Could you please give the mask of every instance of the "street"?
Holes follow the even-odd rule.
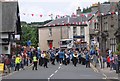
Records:
[[[19,71],[19,72],[12,73],[9,75],[2,78],[4,79],[103,79],[105,78],[103,74],[99,72],[94,72],[96,71],[91,68],[86,68],[84,65],[78,64],[77,67],[75,67],[71,64],[67,65],[68,66],[58,64],[54,65],[49,64],[48,67],[49,68],[46,68],[38,66],[38,70],[36,71],[35,69],[33,72],[32,67],[28,67],[27,69]]]

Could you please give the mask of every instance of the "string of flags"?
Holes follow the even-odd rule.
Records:
[[[20,15],[26,16],[30,16],[34,17],[35,16],[40,17],[47,16],[47,15],[40,14],[36,14],[32,13],[31,14],[25,13],[20,13]],[[78,17],[76,16],[85,17],[89,17],[93,15],[96,15],[94,14],[90,14],[92,13],[86,14],[77,15],[73,13],[72,12],[72,17]],[[118,12],[110,12],[106,13],[100,13],[96,14],[99,16],[103,15],[112,14],[113,15],[114,14],[118,15]],[[58,18],[65,17],[69,15],[59,15],[49,14],[48,16],[50,17],[54,16]]]
[[[65,22],[60,24],[60,23],[53,24],[47,25],[44,26],[52,26],[50,27],[57,26],[64,26],[77,25],[85,25],[89,23],[90,24],[98,22],[97,21],[95,18],[94,20],[86,21],[78,22],[66,23]]]

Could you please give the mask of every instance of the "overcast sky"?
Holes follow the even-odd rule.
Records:
[[[53,16],[59,15],[62,16],[67,15],[71,15],[72,13],[76,13],[76,8],[77,10],[78,6],[82,9],[88,7],[94,3],[101,2],[101,3],[109,0],[18,0],[19,4],[20,11],[21,21],[32,22],[40,22],[51,19],[52,18],[48,15],[53,14]],[[42,14],[42,17],[38,16],[41,14]],[[34,14],[34,16],[30,15],[33,14]]]

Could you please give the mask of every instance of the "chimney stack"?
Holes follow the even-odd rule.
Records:
[[[81,10],[79,6],[78,9],[76,11],[76,15],[80,15],[81,14]]]

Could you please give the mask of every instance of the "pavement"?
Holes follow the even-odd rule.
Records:
[[[73,64],[66,65],[68,66],[58,64],[54,65],[48,64],[48,68],[43,68],[45,67],[38,66],[38,70],[32,70],[32,66],[29,67],[24,70],[14,72],[9,74],[9,75],[1,77],[4,79],[45,79],[49,80],[54,79],[104,79],[106,78],[103,73],[96,70],[94,69],[96,68],[91,67],[93,68],[86,68],[85,65],[77,64],[77,67],[74,67]]]
[[[101,69],[99,64],[97,64],[97,67],[94,67],[92,63],[91,65],[92,67],[95,71],[100,72],[103,74],[106,79],[119,79],[120,75],[119,77],[120,74],[117,74],[115,70],[109,70],[111,69],[106,67],[108,66],[105,64],[105,68],[103,68]]]

